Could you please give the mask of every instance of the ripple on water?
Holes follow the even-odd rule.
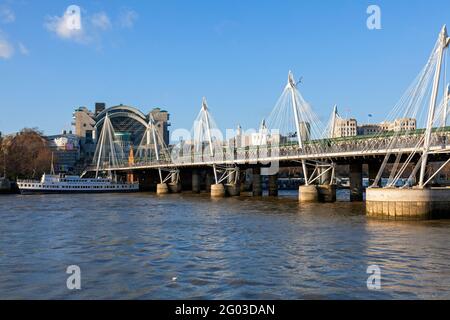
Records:
[[[363,203],[338,202],[334,204],[299,204],[294,193],[283,192],[279,199],[241,197],[212,201],[208,194],[192,195],[186,194],[157,197],[149,193],[133,194],[96,195],[6,196],[0,198],[0,298],[12,298],[119,299],[193,299],[197,298],[216,299],[368,299],[379,298],[434,299],[450,297],[449,240],[450,221],[441,221],[405,223],[365,219]],[[82,290],[76,293],[66,290],[66,266],[78,264],[82,270]],[[367,265],[378,264],[382,271],[382,290],[377,292],[366,290]]]

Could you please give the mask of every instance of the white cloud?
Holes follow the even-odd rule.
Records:
[[[18,45],[19,52],[23,55],[29,55],[29,51],[27,47],[21,42],[19,42]]]
[[[119,20],[120,26],[126,28],[131,28],[135,25],[134,24],[138,18],[138,14],[135,11],[127,9],[128,10],[123,10],[120,15]]]
[[[84,42],[87,40],[86,35],[83,28],[83,24],[81,24],[80,28],[75,28],[71,27],[71,17],[65,12],[62,17],[56,16],[49,16],[47,17],[44,25],[47,30],[56,34],[59,38],[69,40],[73,40],[79,42]]]
[[[94,27],[104,31],[111,29],[112,25],[109,18],[107,14],[103,12],[101,12],[94,14],[91,18],[91,22]]]
[[[47,30],[55,34],[61,39],[73,41],[83,44],[90,44],[95,43],[98,45],[101,40],[101,33],[110,30],[112,26],[111,20],[105,12],[99,12],[88,16],[83,10],[80,15],[80,23],[79,28],[73,28],[71,24],[73,19],[67,12],[60,16],[48,16],[45,21],[44,25]]]
[[[13,46],[4,35],[3,35],[0,30],[0,59],[7,59],[11,58],[14,54],[14,48]]]
[[[2,6],[1,8],[0,6],[0,22],[2,22],[4,24],[12,23],[16,20],[14,19],[16,18],[14,13],[10,8]]]

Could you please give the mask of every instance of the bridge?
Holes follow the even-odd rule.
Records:
[[[432,187],[436,177],[450,162],[450,128],[447,124],[448,109],[450,98],[450,87],[447,83],[447,59],[450,40],[444,25],[425,65],[386,118],[384,123],[393,123],[399,119],[415,119],[415,128],[402,124],[397,128],[381,130],[369,135],[338,137],[337,128],[342,119],[335,107],[327,124],[323,124],[310,105],[299,92],[300,81],[296,81],[293,73],[289,72],[287,83],[271,114],[262,122],[258,130],[244,133],[240,127],[225,137],[216,124],[205,97],[191,130],[181,132],[182,139],[169,147],[159,134],[154,121],[151,116],[139,145],[125,150],[122,143],[117,141],[109,114],[105,114],[92,166],[88,167],[87,172],[117,174],[124,173],[133,179],[135,174],[143,173],[149,175],[154,172],[157,193],[179,192],[187,179],[191,190],[199,193],[202,183],[201,178],[213,197],[239,194],[247,178],[246,170],[253,170],[251,177],[253,195],[261,195],[261,175],[269,175],[269,195],[277,195],[276,184],[279,167],[300,167],[306,183],[298,189],[300,202],[317,201],[335,201],[336,164],[350,164],[351,200],[362,200],[362,164],[369,164],[370,187],[367,191],[368,215],[388,217],[401,218],[406,216],[397,209],[382,209],[398,202],[414,203],[421,198],[427,207],[413,217],[429,217],[443,212],[444,203],[450,204],[450,189]],[[387,173],[387,183],[381,187],[381,180]],[[438,210],[431,204],[439,202]]]

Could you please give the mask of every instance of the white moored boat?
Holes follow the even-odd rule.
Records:
[[[50,174],[44,174],[40,181],[34,180],[18,180],[17,183],[19,189],[22,194],[27,194],[64,193],[101,193],[124,192],[135,192],[139,191],[139,183],[137,182],[133,183],[117,182],[110,178],[82,178],[78,176],[71,176],[62,174],[58,175]]]

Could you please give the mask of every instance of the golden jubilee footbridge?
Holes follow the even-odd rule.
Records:
[[[287,83],[271,114],[263,121],[258,129],[251,132],[244,132],[240,127],[235,131],[228,130],[225,135],[220,131],[204,97],[198,115],[190,131],[181,130],[172,136],[182,137],[175,143],[169,146],[165,144],[151,115],[140,144],[126,149],[116,138],[115,130],[109,115],[105,115],[101,131],[97,139],[97,147],[92,165],[86,170],[97,175],[101,172],[127,173],[132,176],[143,172],[154,174],[157,192],[161,194],[180,191],[184,180],[189,179],[189,188],[198,193],[202,185],[206,185],[212,196],[238,195],[246,178],[245,172],[252,168],[252,185],[254,195],[261,195],[261,175],[269,175],[269,195],[276,195],[277,174],[280,167],[299,167],[304,177],[304,183],[299,190],[299,201],[335,201],[336,164],[350,164],[350,187],[353,200],[362,200],[362,164],[369,164],[370,185],[366,192],[367,210],[368,214],[398,219],[423,218],[448,214],[450,203],[450,189],[436,186],[435,179],[450,161],[450,129],[447,125],[448,108],[450,99],[450,88],[447,82],[447,58],[450,39],[444,25],[425,65],[386,118],[384,123],[393,123],[399,119],[413,121],[414,125],[403,124],[391,129],[380,129],[371,134],[343,137],[342,124],[346,120],[341,118],[335,106],[328,123],[323,124],[310,105],[299,92],[299,84],[290,71]]]

